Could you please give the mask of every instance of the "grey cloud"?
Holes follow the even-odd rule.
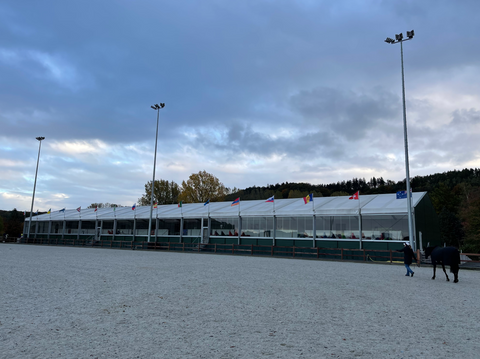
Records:
[[[222,171],[222,164],[242,158],[261,157],[264,162],[274,155],[286,163],[325,169],[339,177],[343,169],[366,168],[370,171],[401,170],[403,149],[401,96],[400,47],[383,43],[384,37],[415,28],[417,36],[404,45],[411,148],[413,163],[435,169],[435,163],[450,158],[459,165],[475,158],[478,111],[459,108],[452,113],[450,124],[436,128],[421,127],[424,118],[431,124],[438,110],[435,104],[415,97],[426,86],[441,103],[442,89],[455,87],[455,91],[466,98],[475,96],[476,85],[462,80],[462,76],[473,79],[479,72],[480,47],[474,46],[480,27],[477,17],[480,7],[479,1],[446,2],[430,1],[377,2],[288,1],[250,0],[238,2],[107,1],[97,2],[19,1],[7,0],[0,3],[0,137],[14,144],[11,150],[0,150],[1,158],[27,163],[22,168],[2,167],[0,173],[17,174],[22,184],[2,181],[3,186],[27,193],[31,190],[32,169],[35,165],[35,137],[42,134],[50,141],[71,141],[97,139],[118,148],[134,146],[139,152],[130,158],[126,153],[103,153],[94,158],[85,156],[70,160],[66,154],[50,153],[47,145],[41,169],[44,193],[66,192],[76,201],[86,192],[98,193],[98,188],[110,188],[105,194],[120,193],[123,198],[139,198],[146,178],[138,161],[152,152],[155,133],[156,114],[149,105],[164,101],[167,107],[160,111],[159,144],[163,158],[179,161],[187,150],[212,165],[212,170]],[[263,174],[261,169],[254,169],[245,176],[231,175],[230,179],[242,178],[242,183],[253,185],[256,178],[282,178],[290,175],[286,164],[278,173]],[[123,166],[112,165],[112,159],[124,161]],[[173,171],[164,173],[165,178],[171,178]]]
[[[329,129],[333,129],[337,136],[350,141],[355,140],[362,140],[369,129],[376,127],[381,121],[392,117],[399,113],[400,108],[400,104],[397,97],[385,91],[379,90],[374,94],[364,93],[359,94],[352,91],[344,91],[336,89],[326,88],[318,88],[310,91],[303,91],[292,97],[291,101],[292,107],[306,117]]]

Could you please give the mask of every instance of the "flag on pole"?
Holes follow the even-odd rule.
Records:
[[[95,212],[97,212],[98,208],[99,207],[95,207],[94,213]]]
[[[238,198],[232,202],[231,206],[239,205],[240,201],[240,197]]]
[[[357,191],[354,195],[350,196],[349,199],[358,200],[359,200],[359,191]]]
[[[274,196],[271,197],[266,200],[266,202],[274,202]]]
[[[306,204],[312,201],[313,201],[313,194],[311,194],[307,195],[307,196],[302,199],[304,199],[304,203]]]
[[[47,213],[47,214],[51,214],[51,208],[50,208]]]
[[[135,203],[132,207],[132,210],[135,210],[136,206],[136,205]]]
[[[26,216],[26,211],[24,211],[24,216]]]
[[[154,205],[155,210],[156,209],[158,205],[158,202],[155,202]]]
[[[59,209],[59,214],[61,212],[65,212],[65,208],[64,208],[60,210]]]
[[[209,199],[204,203],[204,207],[205,206],[210,203],[210,199]]]
[[[81,212],[81,206],[76,209],[78,212]]]
[[[182,202],[181,200],[178,204],[179,209],[181,206],[182,208]]]
[[[35,215],[38,215],[39,212],[37,208],[37,212],[36,210]]]
[[[407,197],[407,192],[406,190],[404,191],[398,191],[396,194],[396,199],[406,199]],[[412,197],[412,192],[411,190],[410,196]]]

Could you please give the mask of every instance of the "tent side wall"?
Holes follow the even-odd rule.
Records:
[[[441,237],[439,224],[439,220],[428,194],[425,194],[421,200],[415,208],[415,218],[416,240],[416,248],[422,249],[424,248],[420,248],[420,231],[422,234],[422,246],[426,247],[429,242],[431,246],[434,245],[442,245],[441,241]]]

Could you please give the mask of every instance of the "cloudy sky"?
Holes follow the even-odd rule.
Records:
[[[85,207],[94,202],[110,202],[131,205],[144,193],[144,184],[152,178],[156,114],[149,106],[163,101],[166,105],[160,112],[156,177],[180,183],[194,173],[205,170],[219,178],[228,187],[242,188],[286,182],[330,183],[358,177],[380,177],[397,181],[405,179],[400,46],[384,43],[385,38],[414,28],[415,38],[404,43],[406,97],[411,177],[470,167],[480,167],[480,88],[479,1],[413,1],[213,0],[196,1],[98,0],[68,1],[3,0],[0,4],[0,209],[30,210],[40,136],[47,137],[42,143],[34,210]]]

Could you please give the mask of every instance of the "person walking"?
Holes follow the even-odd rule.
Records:
[[[395,251],[399,252],[403,252],[404,254],[404,263],[406,270],[407,268],[407,273],[404,275],[413,277],[414,275],[414,271],[410,268],[410,264],[412,264],[412,257],[416,262],[417,260],[411,247],[409,243],[408,242],[404,242],[404,247],[401,249]]]

